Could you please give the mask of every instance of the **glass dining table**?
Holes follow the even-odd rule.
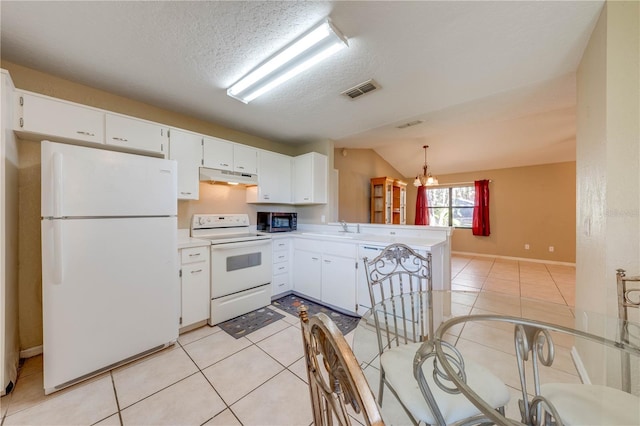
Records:
[[[431,311],[425,310],[422,318],[427,332],[420,339],[425,341],[431,339],[431,361],[436,363],[440,384],[461,393],[472,402],[491,424],[640,424],[640,324],[621,320],[601,314],[581,312],[564,305],[500,294],[456,291],[433,291],[429,302],[427,292],[417,297],[405,294],[382,301],[364,314],[353,334],[353,350],[375,394],[378,388],[380,349],[376,329],[376,316],[379,328],[386,321],[399,321],[391,317],[391,304],[405,309],[417,309],[421,306],[431,306]],[[464,361],[473,361],[489,370],[508,386],[511,397],[503,415],[487,404],[464,379]],[[387,424],[412,424],[393,395],[385,393],[381,410]],[[448,345],[454,346],[461,356],[463,366],[446,353]],[[417,324],[406,324],[406,329],[416,328]]]

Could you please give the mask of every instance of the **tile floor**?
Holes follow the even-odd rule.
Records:
[[[205,326],[180,336],[177,345],[133,363],[113,370],[90,380],[45,397],[42,390],[42,356],[27,359],[21,369],[14,393],[0,399],[2,425],[312,425],[312,421],[298,318],[285,313],[285,318],[247,336],[236,340],[217,327]],[[529,316],[573,324],[575,272],[574,267],[456,255],[452,261],[453,289],[474,292],[456,297],[454,310],[459,314],[495,312]],[[475,324],[459,329],[452,337],[463,350],[475,353],[478,359],[500,371],[500,366],[511,362],[512,331]],[[388,424],[408,424],[408,420],[391,394],[386,392],[383,410]],[[550,372],[566,380],[578,381],[569,358],[564,353],[558,356],[557,368]],[[373,389],[377,389],[379,372],[375,358],[361,362]],[[517,377],[511,372],[499,373],[517,400]],[[504,294],[520,296],[520,304],[504,303]],[[547,302],[556,302],[551,312]],[[346,339],[351,342],[354,336],[351,332]],[[489,340],[494,343],[490,347],[483,345]],[[516,410],[513,402],[507,410]]]

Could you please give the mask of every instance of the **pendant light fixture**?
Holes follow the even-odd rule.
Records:
[[[424,162],[422,174],[417,175],[415,181],[414,179],[413,185],[417,187],[422,186],[427,186],[438,185],[438,179],[432,176],[428,169],[427,158],[427,151],[428,145],[423,145],[424,153]]]

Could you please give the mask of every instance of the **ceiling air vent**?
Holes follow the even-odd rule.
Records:
[[[379,84],[372,79],[370,79],[353,87],[342,92],[341,94],[346,96],[352,99],[354,99],[363,95],[381,88]]]
[[[424,122],[424,120],[416,120],[414,121],[408,122],[400,125],[398,126],[395,128],[402,129],[420,124]]]

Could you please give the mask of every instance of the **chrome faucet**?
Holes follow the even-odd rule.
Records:
[[[340,220],[340,223],[342,227],[344,232],[349,232],[347,224],[343,219],[341,222]]]

